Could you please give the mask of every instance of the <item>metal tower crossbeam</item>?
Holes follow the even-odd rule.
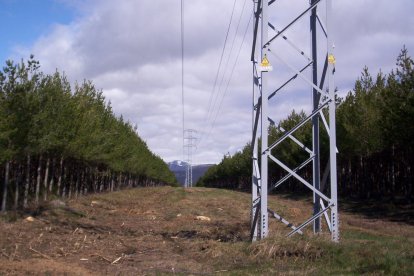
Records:
[[[321,215],[325,218],[327,227],[331,233],[331,240],[339,241],[336,157],[337,152],[335,116],[336,110],[334,77],[335,71],[335,58],[333,54],[334,45],[330,33],[332,14],[332,0],[309,0],[309,5],[279,31],[274,23],[269,22],[270,6],[275,0],[254,0],[254,11],[255,21],[251,60],[253,64],[253,123],[252,146],[253,150],[252,159],[253,163],[252,188],[251,231],[251,240],[264,239],[268,234],[268,221],[269,215],[293,229],[287,236],[302,232],[303,228],[312,223],[315,234],[321,231]],[[268,132],[270,126],[275,127],[275,122],[271,119],[269,102],[274,99],[276,95],[284,91],[286,87],[299,79],[307,85],[312,93],[311,113],[290,129],[286,130],[279,126],[280,137],[269,145]],[[288,180],[293,178],[313,192],[313,215],[299,226],[295,226],[287,220],[268,208],[268,190],[273,191]],[[306,152],[309,157],[301,161],[293,169],[286,165],[277,154],[276,149],[287,139],[293,141],[294,145]],[[310,29],[311,47],[309,55],[287,37],[286,33],[308,16]],[[321,181],[320,120],[329,138],[329,156],[324,156],[328,162]],[[269,82],[273,84],[279,79],[271,72],[274,64],[288,68],[294,75],[273,90]],[[306,123],[312,123],[312,144],[311,149],[294,136],[295,132],[303,128]],[[269,186],[268,162],[273,162],[287,173]],[[293,64],[284,58],[288,49],[292,50],[304,59],[304,65]],[[312,162],[312,179],[306,179],[300,175],[300,171],[307,167]],[[278,41],[285,41],[285,47],[279,46]],[[328,122],[325,118],[324,111],[328,112]],[[318,53],[323,52],[322,58],[318,58]],[[317,13],[322,12],[322,18]],[[325,24],[321,18],[326,20]]]

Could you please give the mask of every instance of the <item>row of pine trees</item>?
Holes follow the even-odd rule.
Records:
[[[368,68],[364,68],[361,76],[355,83],[354,89],[348,93],[345,99],[337,98],[337,140],[339,152],[338,157],[338,186],[341,197],[408,199],[413,200],[414,132],[414,63],[405,46],[397,59],[396,68],[388,74],[380,72],[374,77],[369,73]],[[225,156],[220,164],[211,168],[197,184],[204,186],[242,189],[251,190],[251,148],[248,143],[243,150],[232,156]],[[289,140],[285,140],[281,146],[276,148],[272,153],[293,169],[309,157],[306,153]],[[306,117],[305,113],[293,111],[288,117],[269,129],[269,143],[273,142],[283,134],[282,128],[288,130],[301,121]],[[311,124],[309,123],[302,128],[295,132],[294,136],[304,143],[308,148],[312,148]],[[269,162],[269,177],[270,183],[275,183],[287,173],[273,162]],[[291,192],[302,191],[305,187],[292,178],[288,182],[277,188]],[[321,165],[327,162],[327,137],[325,132],[321,132],[321,150]],[[311,178],[312,167],[311,164],[299,171],[300,175],[309,181]]]
[[[72,87],[64,74],[57,71],[51,75],[42,73],[39,63],[32,57],[27,61],[16,64],[8,60],[0,73],[0,194],[1,210],[26,208],[47,200],[60,197],[69,198],[83,194],[117,190],[123,187],[176,184],[175,178],[161,158],[153,154],[137,133],[137,128],[115,115],[110,105],[90,81],[85,81]]]

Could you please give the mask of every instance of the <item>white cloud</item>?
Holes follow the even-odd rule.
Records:
[[[102,0],[76,1],[58,0],[79,9],[79,15],[71,24],[54,26],[51,32],[39,38],[33,46],[18,54],[33,53],[40,60],[44,70],[52,72],[57,68],[65,72],[73,80],[91,79],[111,102],[115,112],[138,126],[138,132],[153,151],[167,161],[182,159],[180,11],[180,1],[162,0],[126,0],[120,1]],[[217,162],[228,152],[233,153],[243,147],[251,138],[251,78],[250,49],[251,34],[250,30],[220,112],[212,130],[208,128],[205,119],[233,1],[211,0],[185,0],[185,97],[186,127],[196,129],[204,138],[193,159],[198,163]],[[412,0],[389,1],[381,0],[349,1],[334,1],[337,68],[336,78],[339,89],[350,89],[365,64],[375,74],[381,67],[385,73],[393,68],[397,54],[404,44],[414,54],[414,20],[411,15],[414,5]],[[283,95],[277,96],[271,104],[275,121],[284,118],[293,108],[309,110],[310,90],[300,82],[288,86]],[[270,11],[278,29],[295,17],[293,11],[297,12],[306,7],[309,1],[297,2],[279,0]],[[286,34],[304,50],[309,52],[307,17]],[[245,28],[251,12],[251,1],[248,0],[227,73],[220,90],[223,94]],[[274,72],[273,84],[282,83],[294,74],[285,69]],[[236,6],[235,21],[237,21],[244,0],[238,0]],[[233,40],[234,24],[228,42]],[[292,63],[299,64],[298,60],[292,58]],[[227,62],[227,53],[222,64]],[[217,105],[222,101],[218,98]],[[205,136],[211,131],[210,137]]]

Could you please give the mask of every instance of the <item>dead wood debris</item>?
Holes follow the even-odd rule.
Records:
[[[101,258],[109,263],[112,263],[112,261],[105,257],[101,255],[97,254],[92,254],[89,256],[96,256]]]
[[[52,258],[42,253],[37,250],[33,249],[30,245],[29,249],[34,252],[43,257],[47,259],[52,260]]]
[[[119,262],[121,260],[122,256],[120,257],[119,257],[112,262],[111,264],[115,264]]]

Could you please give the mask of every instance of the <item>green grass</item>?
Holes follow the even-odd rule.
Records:
[[[243,267],[231,267],[228,272],[222,272],[223,275],[261,275],[284,274],[317,275],[414,275],[414,267],[413,242],[395,237],[388,237],[376,236],[361,232],[359,233],[354,232],[348,237],[344,237],[338,245],[324,239],[304,237],[288,239],[283,237],[262,241],[251,245],[245,242],[243,249],[235,248],[233,254],[243,256],[246,260]],[[225,257],[220,263],[219,268],[226,261]]]
[[[341,238],[340,243],[332,243],[327,236],[316,237],[309,235],[287,238],[281,235],[251,244],[249,241],[224,243],[212,242],[208,254],[202,257],[204,262],[208,259],[220,275],[261,275],[284,274],[317,275],[414,275],[414,240],[400,236],[398,232],[393,235],[383,233],[379,230],[374,231],[365,228],[357,229],[350,227],[343,227],[341,231]],[[250,203],[250,194],[218,189],[209,189],[195,188],[191,193],[181,188],[163,189],[159,196],[163,204],[180,204],[183,199],[195,215],[208,213],[216,216],[217,208],[226,203],[244,210],[245,205]],[[271,200],[270,205],[282,213],[287,213],[288,207],[287,202]],[[231,209],[224,208],[225,216],[233,216]],[[392,227],[385,223],[383,227]],[[172,212],[171,219],[176,214]]]
[[[408,239],[397,237],[392,237],[372,234],[362,231],[346,230],[339,244],[333,244],[326,241],[320,244],[323,249],[325,256],[319,260],[316,266],[320,268],[322,272],[329,274],[344,274],[359,275],[363,274],[374,275],[414,275],[414,254],[412,250],[414,243]]]

